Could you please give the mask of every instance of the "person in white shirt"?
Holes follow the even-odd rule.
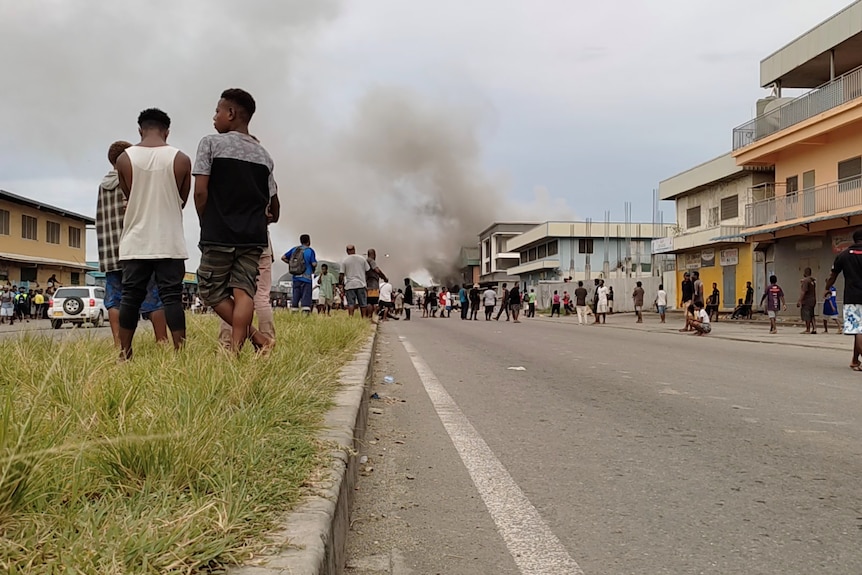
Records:
[[[390,318],[399,319],[393,315],[394,308],[393,293],[393,286],[385,279],[380,283],[379,292],[379,315],[381,321],[386,321]]]
[[[486,321],[491,321],[491,320],[496,303],[496,291],[489,287],[483,294],[483,302],[485,310]]]
[[[655,303],[661,320],[660,323],[666,323],[667,293],[664,289],[663,285],[659,285],[658,291],[656,296]]]
[[[704,303],[701,301],[696,301],[694,305],[696,310],[694,319],[690,320],[690,325],[696,331],[692,335],[702,336],[711,332],[711,327],[709,315],[704,308]]]

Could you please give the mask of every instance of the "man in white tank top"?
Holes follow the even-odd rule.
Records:
[[[169,133],[170,119],[166,113],[157,109],[147,109],[140,113],[138,120],[141,143],[126,149],[116,162],[121,187],[127,199],[127,203],[118,257],[123,265],[123,293],[120,308],[119,335],[123,358],[131,360],[133,336],[138,323],[141,305],[147,294],[147,282],[154,275],[164,307],[167,325],[171,331],[174,345],[178,349],[185,340],[186,325],[182,299],[182,287],[185,270],[184,262],[188,257],[183,229],[182,212],[190,192],[191,176],[191,162],[189,157],[166,142]]]

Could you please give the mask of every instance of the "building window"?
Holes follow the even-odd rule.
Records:
[[[22,215],[22,238],[26,239],[37,240],[37,218],[32,217],[27,215]]]
[[[520,252],[520,263],[523,264],[527,262],[527,253],[526,251],[524,252]]]
[[[856,157],[838,163],[839,191],[844,191],[852,189],[856,189],[860,187],[860,179],[862,179],[862,157]]]
[[[69,246],[75,248],[81,248],[81,228],[69,226]]]
[[[80,273],[78,272],[71,272],[71,276],[70,281],[71,285],[80,285]]]
[[[558,240],[553,240],[547,244],[547,255],[549,256],[553,256],[558,254]]]
[[[0,209],[0,235],[11,235],[10,222],[10,211]]]
[[[792,176],[787,178],[786,179],[786,194],[789,195],[797,192],[799,188],[798,176]]]
[[[730,219],[737,218],[739,212],[738,207],[739,209],[738,195],[735,195],[727,197],[721,199],[720,208],[720,218],[722,221]]]
[[[546,257],[547,257],[547,246],[548,245],[545,244],[538,246],[537,251],[538,249],[537,257],[538,255],[538,259],[542,259]]]
[[[58,244],[60,243],[60,233],[61,227],[59,223],[50,221],[46,221],[46,239],[47,243]]]
[[[580,238],[579,241],[579,253],[586,254],[590,254],[594,253],[594,240],[591,238]]]
[[[701,226],[701,206],[695,206],[697,207],[689,208],[686,213],[687,228],[695,228]]]
[[[537,250],[535,247],[528,250],[528,261],[535,261],[537,258]]]
[[[37,267],[22,267],[20,273],[20,282],[37,282]]]

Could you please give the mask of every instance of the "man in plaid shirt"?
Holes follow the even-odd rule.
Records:
[[[109,320],[115,344],[119,347],[119,310],[122,294],[122,266],[119,260],[119,248],[123,227],[126,205],[126,199],[120,186],[116,165],[117,158],[132,144],[122,141],[112,143],[107,154],[112,167],[99,186],[96,214],[96,227],[100,270],[106,274],[106,288],[105,305],[109,312]],[[167,327],[163,307],[154,278],[151,278],[147,291],[147,296],[141,308],[142,314],[148,314],[154,330],[157,342],[167,342]]]

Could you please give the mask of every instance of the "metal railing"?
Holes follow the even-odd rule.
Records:
[[[748,228],[819,216],[833,212],[855,207],[862,209],[862,178],[856,177],[800,191],[756,201],[746,205],[745,221]]]
[[[759,116],[733,129],[733,149],[736,150],[833,108],[862,96],[862,66],[837,78],[777,108]]]

